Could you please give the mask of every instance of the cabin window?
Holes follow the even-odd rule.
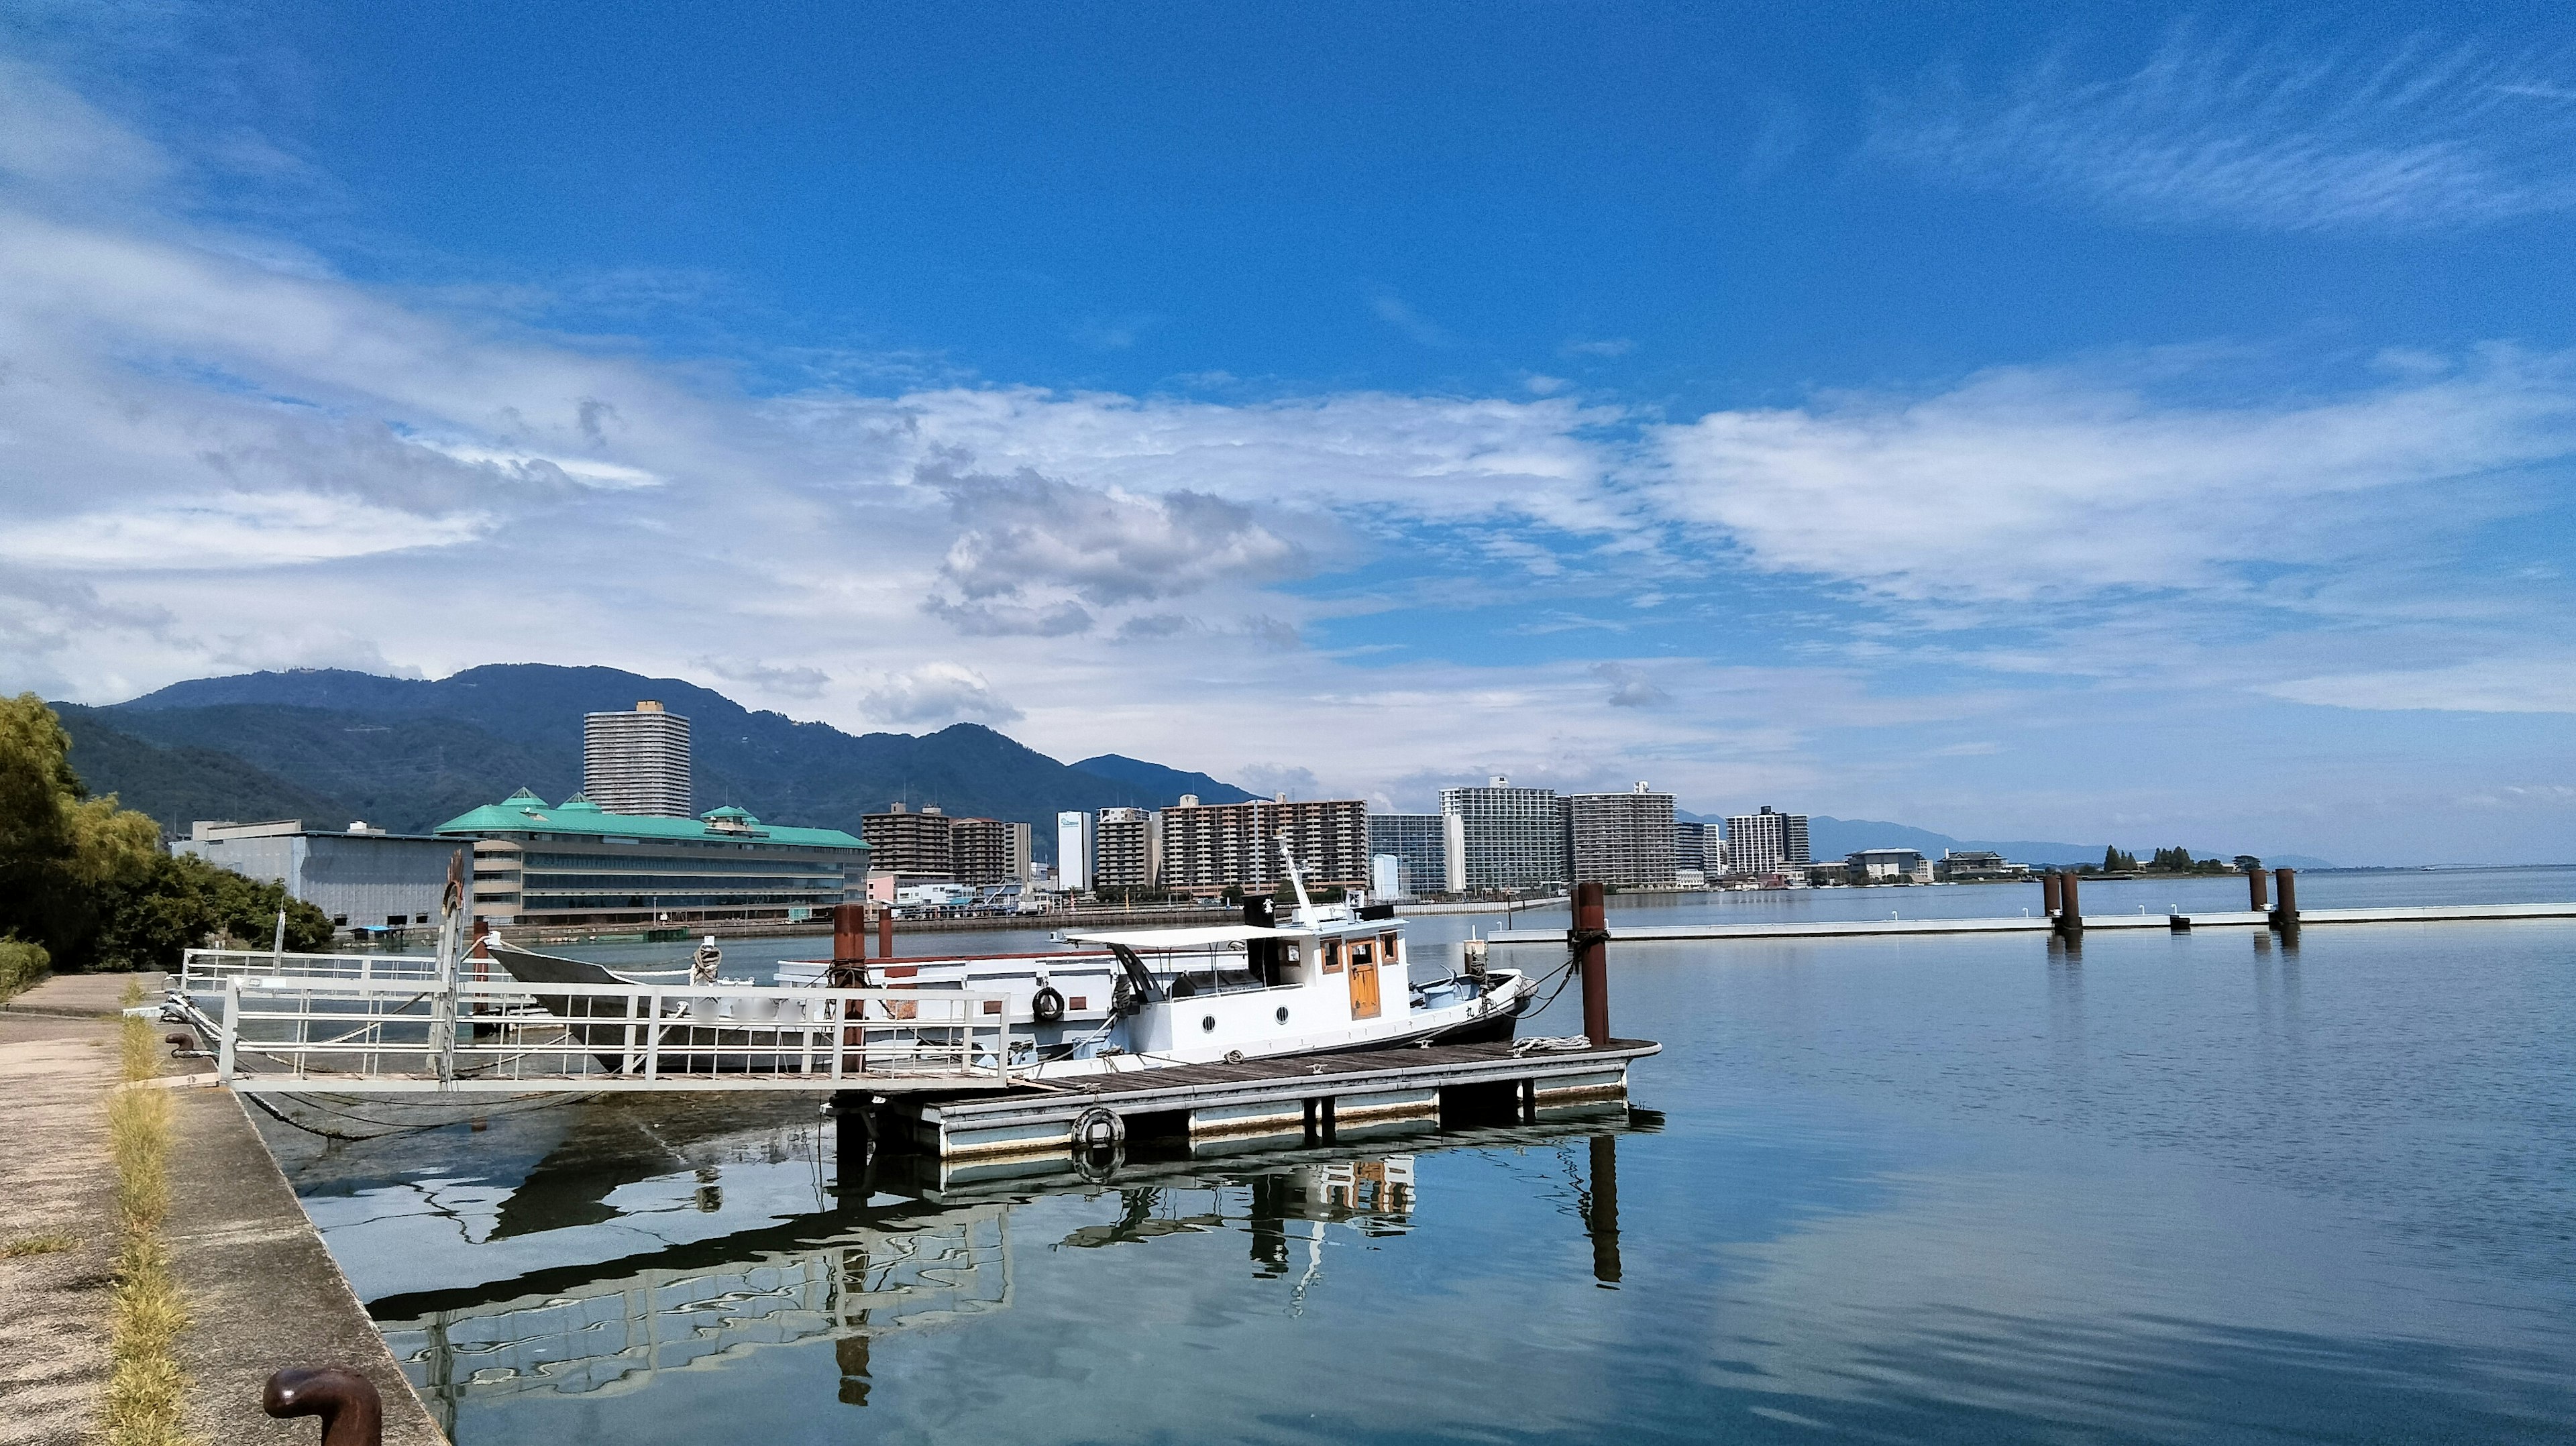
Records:
[[[1375,947],[1373,941],[1358,941],[1350,944],[1350,962],[1355,966],[1369,966],[1375,962]]]
[[[1382,949],[1381,958],[1392,963],[1397,957],[1397,943],[1399,936],[1392,932],[1379,936]]]
[[[1324,941],[1321,945],[1321,971],[1327,973],[1340,972],[1342,965],[1340,954],[1341,947],[1338,941]]]

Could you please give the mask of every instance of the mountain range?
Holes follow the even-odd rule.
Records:
[[[980,725],[962,723],[925,735],[848,732],[748,708],[698,684],[599,667],[511,664],[476,667],[439,680],[400,679],[338,669],[263,672],[187,681],[105,708],[53,704],[74,738],[73,764],[89,788],[156,816],[175,835],[196,819],[298,818],[334,828],[356,819],[399,832],[420,832],[524,786],[557,801],[581,788],[582,714],[625,710],[646,698],[690,719],[697,810],[733,802],[774,823],[859,830],[861,816],[898,801],[959,814],[1032,821],[1036,857],[1052,859],[1054,813],[1122,805],[1160,808],[1192,793],[1209,803],[1244,802],[1256,795],[1211,777],[1109,752],[1066,764]],[[1897,823],[1813,816],[1809,827],[1814,856],[1832,859],[1862,847],[1989,848],[2033,864],[2098,862],[2103,844],[1963,840]]]
[[[1068,766],[981,725],[960,724],[926,735],[847,732],[743,707],[718,693],[684,681],[596,667],[492,664],[435,681],[396,679],[343,670],[268,672],[184,682],[101,709],[55,704],[74,740],[73,765],[93,792],[112,792],[180,833],[192,819],[301,817],[337,827],[357,819],[399,832],[420,832],[523,786],[556,801],[581,788],[582,714],[625,710],[648,698],[689,719],[698,810],[736,802],[774,823],[859,830],[861,816],[896,801],[958,813],[1042,822],[1060,810],[1126,805],[1161,808],[1192,792],[1211,803],[1245,801],[1255,795],[1210,777],[1109,753]],[[1051,856],[1052,829],[1040,824],[1034,840],[1039,858]]]

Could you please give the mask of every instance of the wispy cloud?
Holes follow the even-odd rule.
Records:
[[[2500,713],[2576,713],[2576,655],[2562,653],[2543,656],[2498,657],[2433,668],[2358,672],[2296,679],[2267,687],[2264,691],[2286,700],[2333,707],[2378,711],[2412,710]]]
[[[1811,574],[1913,602],[2075,601],[2125,593],[2179,591],[2244,602],[2274,569],[2350,567],[2365,558],[2415,556],[2477,521],[2545,504],[2550,489],[2512,469],[2576,459],[2576,360],[2492,349],[2452,374],[2326,396],[2218,402],[2174,394],[2145,362],[1993,370],[1946,391],[1922,396],[1841,396],[1796,409],[1722,411],[1656,433],[1666,471],[1649,493],[1664,515],[1711,526],[1757,568]]]
[[[2563,104],[2570,59],[2504,58],[2470,45],[2440,48],[2418,41],[2375,52],[2321,47],[2291,39],[2255,46],[2212,40],[2186,28],[2135,70],[2111,79],[2085,79],[2064,55],[1994,92],[1981,92],[1954,75],[1884,103],[1870,144],[1877,155],[1980,188],[2037,189],[2137,221],[2287,231],[2423,231],[2473,227],[2576,207],[2576,109]]]
[[[1454,340],[1446,330],[1391,293],[1383,293],[1372,299],[1371,308],[1374,315],[1418,344],[1426,347],[1445,348],[1454,345]]]

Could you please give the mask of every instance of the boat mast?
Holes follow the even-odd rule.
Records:
[[[1276,837],[1298,904],[1296,918],[1299,925],[1312,927],[1313,923],[1313,908],[1289,844],[1287,835],[1283,832]]]

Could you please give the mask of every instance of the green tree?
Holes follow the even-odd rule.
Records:
[[[281,885],[250,880],[194,858],[173,858],[163,851],[158,825],[146,815],[119,808],[113,795],[91,799],[68,761],[71,740],[55,714],[33,693],[0,700],[0,939],[15,938],[41,948],[56,969],[177,967],[180,951],[219,933],[265,946],[279,908],[289,911],[289,947],[308,950],[327,946],[332,927],[318,909],[288,900]]]
[[[296,953],[327,950],[334,930],[329,918],[311,904],[289,898],[281,884],[251,879],[191,855],[161,855],[141,874],[110,889],[94,956],[105,968],[176,969],[183,950],[222,941],[238,948],[265,949],[273,942],[277,913],[287,911],[285,949]]]

